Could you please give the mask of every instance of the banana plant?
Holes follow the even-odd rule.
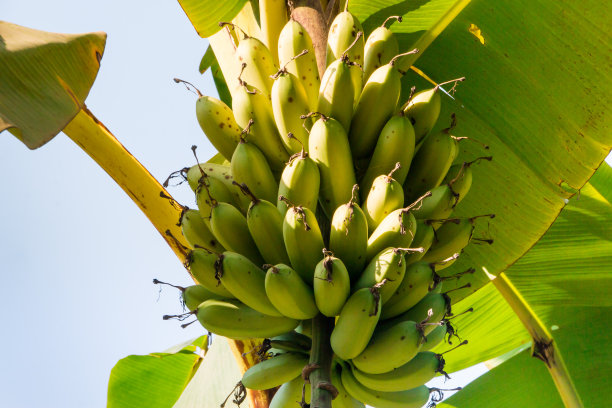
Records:
[[[403,60],[407,72],[403,83],[420,85],[468,75],[467,85],[444,105],[442,116],[455,112],[458,118],[457,134],[469,136],[487,145],[494,156],[492,165],[475,167],[476,187],[460,207],[463,214],[494,212],[496,220],[476,234],[494,236],[493,245],[470,246],[453,268],[458,271],[477,264],[477,273],[445,285],[449,290],[470,283],[470,288],[452,292],[456,310],[473,306],[476,312],[456,318],[462,335],[477,344],[450,366],[449,373],[485,361],[496,368],[445,403],[449,406],[483,405],[501,382],[506,385],[499,406],[531,406],[533,400],[524,400],[529,390],[545,390],[549,406],[593,406],[604,403],[604,397],[590,391],[597,380],[588,374],[603,367],[595,362],[588,363],[589,353],[597,352],[602,362],[610,357],[594,345],[605,339],[605,314],[609,312],[610,258],[609,231],[601,226],[610,225],[612,179],[609,168],[601,164],[612,145],[607,99],[611,86],[597,59],[608,52],[607,41],[593,42],[593,26],[605,32],[605,6],[596,2],[576,9],[573,2],[499,2],[492,6],[483,1],[431,0],[415,6],[406,2],[351,0],[347,7],[361,22],[366,36],[391,15],[402,15],[403,23],[391,25],[402,50],[416,48],[421,52]],[[138,205],[182,262],[186,245],[176,224],[180,209],[172,200],[159,198],[171,195],[130,155],[84,104],[104,50],[104,35],[67,36],[36,32],[1,22],[0,33],[5,44],[16,45],[0,49],[0,71],[14,75],[0,84],[0,130],[7,129],[31,148],[41,147],[61,130],[103,167]],[[285,2],[232,0],[216,7],[213,1],[178,0],[198,34],[209,39],[212,52],[206,52],[202,67],[218,65],[224,77],[216,76],[220,95],[229,100],[240,86],[233,34],[226,28],[220,29],[217,22],[230,20],[250,35],[272,42],[288,13],[305,24],[319,50],[325,49],[326,24],[347,5],[340,1],[293,1],[283,15],[274,7]],[[227,362],[227,349],[209,354],[199,368],[200,359],[192,359],[182,366],[182,380],[167,390],[167,406],[194,406],[205,382],[209,390],[217,386],[202,368],[215,356]],[[109,388],[109,406],[130,406],[130,397],[118,391],[129,385],[124,362],[113,371]],[[241,372],[254,363],[252,356],[241,353],[258,345],[253,341],[229,341]],[[31,109],[33,89],[42,83],[50,98],[35,111]],[[270,394],[265,392],[248,392],[251,407],[268,407]],[[460,157],[476,157],[481,148],[476,144],[464,145]],[[32,61],[51,64],[55,72],[31,72]],[[518,373],[530,372],[530,382],[516,378]],[[38,43],[21,43],[27,35],[38,39]],[[585,343],[583,332],[587,330],[594,335]],[[523,349],[531,342],[532,359]],[[42,46],[49,43],[58,45],[52,51]],[[572,103],[565,102],[566,95],[572,95]]]

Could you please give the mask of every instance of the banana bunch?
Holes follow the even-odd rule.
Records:
[[[338,393],[332,407],[420,407],[427,403],[433,390],[423,385],[443,370],[444,358],[431,350],[453,332],[447,317],[452,316],[450,296],[441,292],[441,282],[461,276],[440,276],[440,271],[452,264],[471,241],[477,218],[452,218],[453,211],[472,187],[472,162],[456,163],[461,139],[452,134],[454,125],[433,134],[442,101],[439,85],[413,94],[408,101],[401,101],[401,58],[418,50],[401,53],[387,22],[401,17],[391,17],[366,38],[357,18],[345,10],[330,25],[325,73],[319,78],[312,42],[306,30],[296,21],[288,20],[276,38],[261,40],[245,35],[238,43],[236,54],[240,86],[234,96],[231,108],[213,97],[200,95],[196,103],[196,117],[207,137],[225,159],[224,163],[199,163],[183,172],[196,197],[198,210],[185,210],[179,222],[190,247],[186,267],[198,285],[184,292],[184,302],[207,331],[233,339],[265,338],[262,349],[257,351],[261,361],[245,372],[242,385],[257,390],[279,387],[271,407],[296,407],[309,401],[308,383],[300,376],[308,364],[311,344],[308,322],[320,314],[336,320],[329,341],[335,357],[330,378]],[[278,44],[270,51],[265,44]]]

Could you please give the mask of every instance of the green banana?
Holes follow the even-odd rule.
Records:
[[[294,330],[300,334],[304,335],[308,337],[312,337],[312,320],[302,320],[299,324],[297,328]]]
[[[331,228],[329,241],[330,245],[330,249],[336,256],[342,260],[349,274],[351,282],[357,281],[366,263],[366,255],[368,236],[368,226],[366,217],[363,211],[357,204],[357,192],[358,186],[354,184],[351,201],[338,207],[334,213],[331,222]]]
[[[391,392],[377,391],[364,386],[359,383],[349,368],[343,368],[341,375],[342,383],[347,392],[354,398],[366,404],[379,408],[420,408],[426,404],[429,399],[430,389],[424,385],[408,390],[397,392]]]
[[[427,351],[420,351],[416,356],[406,363],[388,372],[375,374],[365,373],[357,369],[353,369],[353,374],[358,382],[368,388],[380,391],[391,392],[395,392],[407,390],[418,387],[426,383],[435,377],[437,373],[443,372],[444,360],[441,355]]]
[[[247,65],[242,74],[242,79],[262,92],[269,101],[273,82],[271,76],[278,72],[278,68],[274,62],[274,58],[266,45],[256,38],[250,37],[245,34],[244,38],[240,40],[235,52],[238,64]]]
[[[266,273],[259,267],[244,256],[238,253],[227,251],[218,256],[216,267],[217,277],[227,290],[243,303],[259,312],[272,316],[282,316],[282,314],[276,309],[267,296],[265,286]]]
[[[314,213],[308,208],[297,206],[290,206],[285,216],[283,223],[283,237],[291,265],[300,276],[307,284],[312,285],[315,268],[321,258],[321,255],[324,248],[324,244],[322,235]]]
[[[340,59],[345,52],[351,61],[363,66],[364,46],[363,29],[357,18],[348,11],[343,11],[337,15],[331,23],[327,40],[327,63],[328,67],[333,61]],[[351,71],[352,86],[355,104],[359,98],[363,85],[362,72],[359,68]]]
[[[271,99],[274,117],[277,127],[286,150],[292,154],[299,153],[303,146],[308,146],[309,133],[308,132],[309,124],[304,122],[300,117],[306,115],[311,111],[308,102],[308,98],[305,90],[300,80],[292,74],[290,74],[285,67],[275,74],[275,79],[272,89]],[[288,136],[292,134],[295,140]]]
[[[246,184],[256,198],[266,200],[269,202],[275,202],[278,187],[274,176],[265,157],[259,148],[255,145],[241,138],[240,142],[234,152],[231,162],[231,171],[235,181],[240,185]]]
[[[206,300],[211,299],[224,299],[224,297],[216,294],[210,291],[203,286],[199,285],[192,285],[182,289],[182,298],[184,303],[188,310],[196,310],[200,304]]]
[[[308,155],[303,149],[300,153],[292,156],[282,173],[278,189],[278,193],[277,197],[284,197],[296,206],[301,206],[309,209],[314,212],[317,206],[319,196],[320,182],[320,173],[317,164]],[[284,218],[288,207],[286,203],[279,199],[277,201],[277,209]]]
[[[445,322],[443,325],[437,326],[426,336],[426,340],[421,349],[422,352],[429,351],[433,349],[438,345],[443,342],[448,332],[448,328],[449,322]]]
[[[398,183],[403,184],[408,173],[414,153],[415,140],[414,131],[409,119],[400,113],[391,117],[384,126],[378,138],[370,161],[363,177],[360,183],[360,190],[365,193],[369,191],[375,178],[382,174],[387,174],[392,171],[396,163],[400,163],[400,168],[393,174]]]
[[[402,207],[404,202],[404,193],[401,185],[397,180],[392,177],[395,171],[399,170],[402,167],[398,161],[394,167],[388,175],[381,175],[375,178],[364,201],[364,212],[367,220],[368,232],[371,234],[382,221],[382,220],[392,212]]]
[[[309,404],[311,395],[310,384],[305,382],[299,375],[296,378],[283,384],[276,392],[270,402],[269,408],[298,408],[300,403],[302,400],[302,392],[304,388],[304,399],[307,404]]]
[[[457,138],[449,134],[449,128],[426,138],[414,158],[412,163],[411,168],[404,183],[405,201],[410,203],[427,192],[440,185],[456,157],[459,152]]]
[[[265,291],[269,300],[282,315],[292,318],[301,320],[314,318],[318,313],[317,305],[315,303],[315,299],[312,288],[306,284],[294,270],[288,266],[283,264],[269,267],[265,276]]]
[[[434,279],[436,278],[434,266],[426,262],[420,261],[407,266],[405,274],[403,279],[389,300],[383,306],[381,314],[382,319],[392,318],[405,312],[415,305],[423,298],[424,298],[435,285]]]
[[[197,310],[197,318],[201,325],[207,330],[215,334],[233,339],[264,338],[274,337],[292,330],[296,328],[299,322],[298,320],[282,317],[270,316],[259,312],[245,305],[241,302],[237,300],[207,300],[200,305]]]
[[[360,289],[351,295],[343,306],[335,325],[330,338],[331,346],[335,354],[340,358],[344,360],[348,360],[358,356],[366,347],[371,338],[379,319],[381,308],[380,295],[378,287]]]
[[[312,342],[311,338],[303,334],[301,334],[295,331],[290,331],[290,332],[277,336],[273,337],[269,339],[270,346],[276,349],[287,351],[292,351],[306,353],[308,354],[312,346]]]
[[[216,276],[216,269],[215,265],[219,256],[204,249],[197,248],[191,251],[190,251],[186,258],[185,265],[196,282],[210,291],[226,298],[235,298],[221,283]]]
[[[456,206],[467,194],[471,187],[473,175],[470,166],[475,161],[451,166],[441,185],[431,190],[432,195],[423,199],[421,204],[414,212],[415,218],[419,219],[440,220],[446,219],[449,217]],[[433,227],[437,229],[441,225],[438,223],[432,223]],[[489,159],[488,157],[483,159]]]
[[[353,286],[353,291],[363,288],[370,287],[376,284],[383,284],[380,288],[380,297],[384,310],[384,305],[391,297],[403,280],[406,269],[404,258],[405,248],[387,248],[375,256],[371,260]]]
[[[416,144],[422,141],[431,131],[437,122],[441,108],[441,96],[439,91],[441,86],[450,83],[455,83],[451,92],[452,93],[457,83],[465,80],[465,77],[443,82],[437,85],[433,88],[420,91],[411,96],[409,100],[402,109],[410,119],[414,127],[416,139]]]
[[[179,221],[183,235],[191,248],[201,247],[211,251],[219,253],[224,251],[223,247],[216,239],[202,218],[199,211],[186,208],[182,211]]]
[[[461,252],[470,242],[474,228],[474,218],[463,218],[459,219],[451,219],[447,220],[437,229],[436,236],[428,252],[423,256],[422,260],[431,263],[439,262]]]
[[[415,207],[413,214],[417,220],[439,220],[448,218],[451,214],[454,208],[454,204],[456,203],[456,198],[448,184],[443,184],[432,189],[430,196],[424,198],[419,206]],[[431,225],[435,228],[440,225],[432,223]]]
[[[363,403],[353,398],[346,390],[342,384],[341,376],[338,370],[342,366],[337,364],[334,368],[333,366],[331,372],[331,377],[332,383],[336,388],[338,390],[338,394],[335,399],[332,400],[332,408],[365,408]]]
[[[284,353],[263,361],[247,369],[243,375],[241,382],[246,388],[258,390],[262,390],[274,388],[299,376],[303,369],[308,363],[308,357],[300,353]]]
[[[354,103],[353,98],[354,94],[351,73],[351,66],[348,57],[345,56],[333,62],[327,67],[321,80],[320,92],[316,111],[322,114],[336,119],[343,127],[346,132],[349,130],[353,112]]]
[[[432,244],[435,236],[435,230],[431,224],[423,220],[416,220],[416,232],[413,240],[411,246],[414,248],[423,248],[423,252],[415,252],[408,254],[406,254],[405,259],[407,266],[420,260],[421,260],[424,255],[428,251]]]
[[[335,119],[320,115],[319,119],[315,122],[311,130],[309,141],[309,154],[318,166],[321,178],[319,196],[319,201],[327,217],[331,219],[335,210],[342,204],[348,202],[352,196],[352,188],[356,184],[356,180],[349,142],[345,131],[341,124]]]
[[[346,301],[350,294],[350,280],[348,271],[341,259],[334,257],[332,253],[324,250],[324,257],[316,266],[314,274],[313,286],[316,305],[319,311],[324,315],[330,317],[339,315]]]
[[[430,292],[414,306],[407,311],[394,318],[385,321],[381,327],[388,327],[403,321],[422,322],[426,321],[427,323],[424,328],[424,334],[427,335],[433,331],[438,325],[434,324],[439,322],[451,313],[450,299],[447,295],[442,293]],[[431,317],[429,314],[431,310]]]
[[[227,187],[231,194],[234,202],[238,207],[242,213],[246,214],[250,201],[233,182],[234,180],[231,171],[230,163],[228,161],[227,164],[205,163],[200,163],[193,166],[188,169],[185,176],[191,189],[196,193],[199,185],[199,181],[202,176],[200,168],[202,168],[210,178],[214,178],[222,183]]]
[[[227,160],[231,159],[233,153],[240,139],[241,129],[237,123],[231,109],[222,101],[212,97],[200,95],[196,103],[196,116],[199,124],[202,130],[212,144]]]
[[[213,233],[216,236],[211,226],[211,220],[212,210],[215,203],[220,202],[233,207],[235,203],[232,193],[229,190],[222,182],[215,178],[210,177],[206,173],[202,171],[202,176],[200,179],[200,184],[196,192],[196,201],[201,217],[205,223]],[[217,236],[217,240],[220,242]]]
[[[371,261],[375,256],[385,249],[390,247],[401,248],[409,248],[415,236],[417,224],[409,206],[405,208],[397,209],[386,216],[370,236],[368,240],[368,244],[366,254],[366,258],[367,262]]]
[[[251,88],[246,82],[239,78],[241,86],[234,92],[232,102],[232,108],[237,122],[242,128],[246,128],[250,126],[250,134],[249,141],[256,145],[262,152],[273,170],[282,170],[289,157],[279,134],[274,118],[271,100],[256,88]],[[244,63],[242,67],[247,67]]]
[[[396,55],[388,64],[382,66],[373,72],[364,86],[355,109],[349,133],[349,139],[353,156],[358,159],[370,156],[383,127],[396,110],[401,90],[401,79],[402,73],[395,67],[395,63],[399,57],[409,53]]]
[[[247,224],[250,234],[265,262],[269,264],[289,264],[290,261],[285,248],[283,237],[283,218],[278,211],[275,205],[268,201],[259,199],[255,197],[245,185],[243,187],[246,193],[251,195],[252,202],[247,213]]]
[[[402,22],[402,16],[391,16],[384,21],[381,26],[373,30],[368,37],[365,43],[364,50],[363,75],[363,81],[366,82],[372,73],[379,67],[388,63],[393,57],[399,53],[399,47],[397,39],[391,31],[386,26],[387,22],[394,19],[399,22]]]
[[[262,265],[264,261],[256,246],[250,234],[246,218],[234,207],[229,204],[221,202],[216,202],[212,208],[210,221],[211,225],[211,229],[215,236],[219,241],[227,250],[245,255],[251,261],[258,265]]]
[[[291,18],[283,28],[278,39],[278,51],[280,66],[286,66],[286,70],[301,80],[307,94],[310,111],[316,110],[320,85],[320,81],[316,59],[312,41],[308,33],[300,23]],[[304,57],[297,59],[293,59],[293,57],[306,49],[308,52]]]
[[[454,194],[455,202],[453,206],[456,206],[468,193],[471,187],[473,179],[473,173],[471,169],[471,165],[474,161],[470,162],[464,162],[464,163],[451,166],[447,174],[443,180],[443,183],[451,188]],[[489,159],[487,156],[483,159]]]
[[[414,127],[415,139],[416,145],[427,136],[433,128],[436,123],[440,113],[441,107],[441,99],[439,89],[436,85],[436,87],[415,93],[409,101],[404,110],[405,115],[410,119]]]
[[[367,347],[356,357],[352,359],[352,363],[356,368],[365,373],[374,374],[379,374],[388,372],[403,365],[412,359],[419,351],[424,340],[423,325],[414,321],[402,321],[389,327],[379,328],[375,331]]]

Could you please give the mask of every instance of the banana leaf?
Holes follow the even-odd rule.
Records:
[[[119,361],[111,371],[108,389],[107,407],[111,408],[150,407],[171,407],[179,398],[199,367],[208,348],[208,336],[202,336],[194,340],[180,345],[162,353],[155,353],[143,356],[129,356]]]
[[[77,114],[81,109],[98,72],[106,41],[106,33],[77,34],[59,34],[35,30],[6,22],[0,21],[0,101],[0,132],[7,129],[31,149],[44,145],[65,127]]]

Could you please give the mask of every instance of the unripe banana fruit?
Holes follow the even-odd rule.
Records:
[[[415,134],[415,143],[417,144],[427,136],[433,128],[439,116],[441,107],[441,100],[439,87],[425,90],[415,93],[404,110],[405,115],[410,119],[413,125]]]
[[[315,303],[315,299],[312,288],[306,284],[296,272],[288,266],[283,264],[278,264],[269,268],[265,276],[265,291],[270,301],[282,315],[292,318],[302,320],[315,318],[319,311]]]
[[[179,222],[183,236],[184,236],[191,248],[201,247],[213,252],[223,252],[224,250],[223,246],[218,242],[202,218],[200,213],[198,210],[186,209],[182,212]]]
[[[284,68],[276,74],[276,78],[272,87],[272,91],[271,98],[274,118],[283,143],[287,151],[292,154],[298,153],[304,147],[308,148],[308,139],[309,135],[307,125],[300,117],[306,115],[311,111],[308,102],[308,98],[301,82]],[[288,135],[290,134],[296,139],[293,139]]]
[[[432,352],[421,351],[413,358],[403,365],[385,373],[374,374],[364,373],[358,369],[354,369],[353,373],[358,382],[369,388],[380,391],[391,392],[395,392],[402,391],[418,387],[433,379],[437,373],[443,370],[444,362],[441,356]]]
[[[359,289],[373,286],[381,283],[380,292],[381,303],[384,305],[391,297],[403,280],[406,268],[404,258],[405,248],[387,248],[375,256],[369,263],[358,280],[353,286],[354,291]]]
[[[285,353],[273,357],[257,364],[251,367],[243,374],[242,381],[243,385],[249,389],[262,390],[274,388],[299,376],[302,370],[308,363],[308,357],[300,353]]]
[[[353,196],[349,202],[338,207],[335,212],[331,221],[330,242],[330,249],[336,256],[342,260],[349,274],[351,282],[355,282],[361,274],[366,262],[366,256],[368,237],[368,226],[365,214],[357,204],[357,184],[353,189]]]
[[[389,62],[393,57],[399,53],[399,48],[397,39],[391,31],[386,26],[387,22],[393,19],[399,22],[403,21],[401,16],[391,16],[385,20],[381,26],[373,30],[368,37],[365,43],[364,50],[363,75],[363,81],[366,82],[370,76],[375,70]]]
[[[298,320],[282,317],[271,316],[259,312],[245,305],[241,302],[237,300],[207,300],[198,307],[197,314],[197,319],[204,328],[215,334],[233,339],[264,338],[274,337],[292,330],[296,328],[299,322]]]
[[[322,115],[312,126],[309,141],[309,154],[318,166],[321,176],[320,193],[320,203],[328,218],[332,218],[334,212],[340,205],[349,201],[352,196],[352,189],[356,181],[348,138],[344,129],[337,120]]]
[[[341,375],[342,383],[347,392],[354,398],[367,404],[379,408],[420,408],[426,404],[429,399],[430,389],[424,385],[409,390],[397,392],[386,392],[374,390],[364,386],[359,383],[349,368],[343,368]]]
[[[309,208],[291,206],[286,213],[283,224],[283,236],[288,255],[291,261],[291,265],[306,283],[312,285],[314,273],[317,264],[323,255],[324,244],[322,235],[314,213]]]
[[[283,384],[277,391],[271,401],[269,408],[279,408],[298,407],[302,399],[302,394],[303,388],[305,385],[304,394],[306,404],[310,403],[311,394],[310,383],[305,383],[301,376],[297,376],[296,378]]]
[[[253,37],[244,36],[246,37],[240,40],[235,53],[239,67],[245,63],[246,67],[242,73],[241,77],[244,81],[258,89],[265,95],[268,100],[270,99],[271,90],[273,82],[271,76],[278,71],[278,67],[275,66],[274,59],[267,47],[259,40]]]
[[[235,298],[223,285],[217,278],[216,263],[218,259],[218,255],[209,252],[200,248],[196,248],[189,253],[186,259],[185,265],[189,270],[196,282],[210,291],[218,295],[228,298]]]
[[[303,149],[299,154],[293,155],[290,159],[282,173],[278,189],[277,200],[277,209],[284,218],[288,208],[287,204],[278,197],[284,197],[295,206],[299,206],[307,208],[313,212],[317,210],[316,209],[319,197],[320,181],[320,173],[317,164],[308,155]]]
[[[370,189],[375,178],[382,174],[387,174],[393,170],[397,163],[400,163],[400,168],[393,173],[393,177],[398,183],[403,184],[408,173],[414,153],[415,141],[414,131],[408,117],[400,114],[391,117],[382,129],[375,146],[373,154],[365,173],[360,183],[360,188],[362,192],[367,193]]]
[[[344,264],[340,259],[333,256],[330,252],[326,252],[324,257],[317,265],[315,269],[313,285],[316,304],[317,307],[323,315],[330,317],[339,315],[350,293],[350,283],[349,274]]]
[[[387,319],[401,314],[407,311],[425,297],[434,286],[435,270],[434,266],[426,262],[417,262],[407,267],[404,277],[401,283],[397,288],[390,299],[384,305],[381,314],[381,319]]]
[[[271,169],[264,155],[257,146],[243,139],[241,139],[231,159],[231,171],[235,181],[240,184],[246,184],[255,197],[272,202],[276,201],[277,184]]]
[[[223,202],[217,202],[212,209],[210,221],[212,231],[221,244],[228,250],[243,255],[251,261],[258,265],[262,265],[264,261],[261,255],[257,249],[257,247],[250,234],[246,218],[237,209],[231,205]]]
[[[382,175],[375,178],[365,199],[364,210],[368,225],[368,232],[371,234],[382,221],[387,216],[392,212],[402,207],[404,200],[404,193],[401,184],[396,180],[392,176],[396,170],[399,170],[402,165],[398,162],[393,170],[387,175]]]
[[[353,359],[352,362],[361,372],[372,374],[379,374],[388,372],[405,364],[413,358],[418,353],[424,340],[423,328],[419,323],[412,321],[402,321],[389,327],[376,329],[370,342],[363,352]]]
[[[327,44],[327,65],[329,66],[333,61],[341,58],[345,52],[349,60],[360,65],[363,65],[364,45],[363,30],[361,25],[357,18],[348,11],[345,11],[338,14],[332,22],[330,27]],[[351,78],[353,85],[352,89],[354,94],[353,98],[355,102],[359,99],[363,84],[362,73],[361,69],[353,69],[351,72]],[[363,34],[359,35],[360,31]]]
[[[217,263],[217,276],[226,289],[239,300],[248,306],[262,313],[272,316],[283,316],[273,305],[267,295],[265,287],[266,273],[259,267],[244,256],[237,253],[227,251],[219,256]]]
[[[332,349],[337,356],[344,360],[348,360],[358,356],[366,347],[371,338],[379,319],[381,308],[380,295],[377,287],[365,288],[358,290],[350,296],[344,305],[337,320],[330,339]]]
[[[366,258],[368,262],[385,249],[390,247],[401,248],[410,248],[412,242],[416,234],[417,223],[409,207],[401,209],[398,209],[387,215],[370,236],[368,240],[368,244]]]
[[[239,142],[241,130],[236,121],[232,110],[222,101],[212,97],[200,95],[196,103],[196,116],[199,124],[202,130],[213,145],[227,160],[231,159],[234,150]]]
[[[320,85],[320,81],[317,64],[311,38],[302,25],[297,21],[290,19],[283,28],[279,36],[278,43],[278,47],[279,61],[281,66],[286,66],[287,71],[294,75],[302,82],[308,98],[310,111],[316,110],[317,103]],[[300,58],[292,60],[292,58],[304,50],[308,50],[307,54]]]

